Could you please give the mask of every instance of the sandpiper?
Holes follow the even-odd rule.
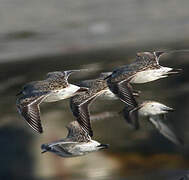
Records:
[[[85,132],[89,134],[92,138],[93,134],[93,132],[91,127],[89,110],[88,109],[89,106],[98,96],[103,95],[107,93],[107,91],[109,91],[106,80],[104,80],[106,76],[110,75],[112,73],[109,72],[105,73],[101,73],[98,79],[87,80],[80,83],[82,84],[80,85],[88,87],[88,91],[82,92],[81,93],[77,95],[72,97],[70,100],[70,104],[71,110],[73,114],[76,118],[79,123]]]
[[[22,91],[17,94],[18,95],[23,95],[17,99],[16,104],[19,113],[20,113],[30,126],[32,128],[36,131],[40,133],[44,132],[43,131],[40,118],[40,112],[39,105],[43,102],[51,102],[58,101],[60,100],[69,98],[75,95],[80,92],[85,91],[88,89],[86,88],[81,87],[68,83],[68,78],[72,73],[82,71],[80,70],[70,70],[66,71],[63,71],[51,72],[47,74],[47,78],[45,80],[41,81],[30,82],[24,86]]]
[[[132,83],[144,83],[149,82],[162,78],[166,77],[169,75],[178,73],[182,70],[180,69],[175,69],[167,67],[162,67],[164,66],[159,65],[159,59],[164,53],[168,53],[166,52],[158,51],[156,52],[143,52],[137,53],[136,60],[136,61],[128,65],[123,66],[114,70],[110,76],[106,77],[107,78],[109,83],[119,83],[123,81],[126,81]]]
[[[131,64],[115,69],[112,74],[105,78],[106,80],[107,78],[107,83],[111,91],[120,98],[120,100],[124,102],[129,110],[131,110],[137,107],[138,105],[134,97],[132,92],[134,92],[130,83],[144,83],[156,80],[162,78],[169,76],[167,75],[178,73],[180,70],[167,67],[160,66],[159,63],[159,59],[162,54],[164,54],[164,52],[140,52],[142,53],[137,53],[136,61]],[[134,121],[136,130],[139,127],[137,113],[135,115],[135,121]]]
[[[117,98],[114,93],[112,93],[109,89],[107,85],[107,82],[103,80],[106,78],[106,77],[112,74],[112,72],[101,72],[99,76],[99,78],[87,80],[84,80],[78,83],[78,85],[84,87],[89,88],[93,87],[96,81],[101,81],[106,85],[106,89],[102,94],[104,95],[100,96],[102,98],[109,99],[113,100],[111,99],[117,99]]]
[[[73,121],[67,126],[68,132],[68,133],[67,137],[58,141],[46,144],[42,144],[41,149],[43,150],[42,153],[47,152],[47,151],[52,152],[62,157],[73,157],[80,156],[103,149],[107,149],[108,147],[108,145],[106,144],[102,144],[96,141],[92,140],[90,136],[82,129],[77,121]]]
[[[166,115],[169,111],[170,112],[174,111],[173,108],[168,107],[165,105],[155,101],[145,101],[136,108],[132,110],[128,113],[128,111],[126,107],[123,111],[123,114],[126,116],[125,119],[129,119],[129,122],[132,122],[133,117],[133,113],[135,113],[135,112],[139,114],[139,116],[144,116],[148,117],[148,119],[155,127],[161,134],[174,143],[178,145],[183,145],[183,141],[171,130],[165,122],[164,122],[166,118],[165,113]]]
[[[84,129],[92,138],[93,134],[90,121],[89,105],[98,97],[101,97],[111,99],[116,99],[115,95],[110,91],[107,84],[107,81],[104,79],[112,73],[110,72],[103,72],[102,74],[101,72],[99,78],[95,79],[82,81],[79,85],[82,86],[84,86],[88,88],[88,91],[82,92],[75,96],[70,99],[70,104],[71,110],[73,114],[77,119],[77,120],[83,129]],[[134,93],[133,95],[135,96],[139,94]]]

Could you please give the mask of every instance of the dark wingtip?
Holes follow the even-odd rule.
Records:
[[[90,137],[93,137],[93,131],[90,131],[89,133]]]
[[[120,114],[124,117],[125,121],[129,124],[136,130],[138,130],[140,127],[138,119],[137,119],[133,122],[131,118],[131,116],[133,112],[132,113],[129,109],[128,111],[127,108],[125,108],[120,112],[118,113]],[[137,117],[138,116],[138,112],[134,112],[137,113]]]
[[[135,130],[138,130],[140,127],[138,119],[134,121],[133,126]]]
[[[41,129],[38,131],[40,135],[41,134],[43,133],[43,129]]]
[[[184,140],[182,138],[178,137],[178,139],[180,146],[184,146],[185,144]]]
[[[37,133],[41,134],[43,133],[43,129],[40,123],[39,127],[38,127],[35,129],[33,129],[37,131],[35,132],[39,132]],[[35,127],[34,126],[34,128],[35,128]]]
[[[43,133],[43,129],[40,123],[40,125],[37,124],[37,125],[33,123],[32,122],[27,120],[28,119],[25,119],[27,123],[33,130],[39,134],[42,134]]]
[[[38,134],[42,134],[43,133],[43,129],[42,128],[38,129],[37,129],[31,125],[30,125],[34,131],[38,133]]]
[[[140,127],[138,120],[136,122],[135,120],[134,126],[135,130],[138,130]]]

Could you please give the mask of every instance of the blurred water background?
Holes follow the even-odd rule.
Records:
[[[150,83],[134,86],[142,92],[139,102],[148,99],[156,100],[176,109],[176,111],[168,115],[168,121],[185,142],[185,147],[178,147],[157,133],[145,119],[140,120],[142,128],[137,132],[127,126],[122,117],[109,118],[93,124],[95,139],[103,143],[110,144],[110,148],[105,151],[90,154],[82,157],[65,159],[49,153],[41,154],[40,145],[64,137],[67,132],[64,126],[74,119],[69,109],[69,101],[65,100],[60,102],[41,105],[41,117],[44,128],[44,133],[39,135],[32,131],[17,113],[15,105],[16,94],[26,82],[44,79],[47,72],[60,70],[88,68],[89,72],[73,75],[69,81],[74,82],[97,77],[99,72],[112,70],[116,67],[132,62],[135,57],[136,52],[143,51],[189,49],[189,0],[183,0],[115,0],[34,0],[30,1],[20,0],[0,0],[0,120],[0,179],[55,180],[63,179],[68,180],[100,180],[104,179],[113,180],[160,180],[177,180],[182,176],[188,173],[189,164],[188,147],[189,137],[188,130],[189,108],[189,52],[179,52],[166,55],[161,58],[161,65],[184,69],[181,74]],[[91,107],[91,115],[111,111],[120,111],[124,105],[118,101],[104,100],[97,100]]]

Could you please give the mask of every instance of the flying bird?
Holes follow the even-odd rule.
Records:
[[[76,95],[71,98],[70,99],[70,107],[73,114],[76,118],[79,123],[85,132],[87,132],[92,138],[93,134],[90,119],[89,107],[94,100],[98,97],[104,95],[111,97],[112,96],[113,98],[113,95],[108,88],[106,80],[104,80],[105,77],[111,74],[111,72],[107,72],[105,73],[101,73],[99,77],[97,79],[87,80],[80,83],[82,84],[79,84],[88,88],[88,90],[79,94]]]
[[[127,122],[132,122],[134,117],[133,114],[138,112],[139,116],[143,116],[148,117],[148,119],[159,132],[161,134],[168,139],[174,143],[178,145],[183,145],[183,143],[182,139],[178,137],[168,125],[167,123],[166,125],[166,117],[165,115],[170,112],[174,111],[173,109],[165,105],[155,101],[145,101],[136,108],[129,112],[128,111],[126,107],[123,111],[125,118],[130,120]],[[131,123],[130,123],[131,125],[133,124]]]
[[[48,151],[56,154],[62,157],[73,157],[80,156],[93,152],[108,148],[108,145],[106,144],[102,144],[94,140],[92,140],[88,133],[87,133],[82,129],[77,121],[73,121],[67,126],[68,132],[68,133],[67,137],[55,142],[50,143],[41,145],[42,153],[44,153]]]
[[[39,105],[43,102],[53,102],[69,98],[81,92],[85,91],[89,88],[80,87],[75,85],[68,82],[68,77],[73,73],[83,71],[81,70],[69,70],[67,71],[66,71],[49,72],[46,79],[41,81],[36,81],[28,83],[23,87],[22,91],[17,94],[17,96],[19,96],[16,101],[17,110],[26,121],[32,129],[38,132],[38,133],[42,133],[43,129],[41,123],[40,114],[40,110]]]
[[[126,104],[126,108],[130,111],[138,107],[138,104],[133,95],[133,93],[139,94],[138,93],[138,92],[133,90],[132,86],[130,85],[133,83],[144,83],[153,81],[162,78],[166,77],[172,74],[176,74],[176,73],[180,72],[180,69],[175,69],[159,65],[159,60],[160,56],[164,54],[164,52],[160,52],[156,51],[158,52],[145,52],[137,53],[136,60],[136,61],[128,65],[123,66],[114,70],[111,75],[110,75],[106,77],[108,86],[113,93],[122,101]],[[138,118],[138,114],[136,113],[132,115],[135,116],[134,122],[135,128],[138,129],[139,127]]]

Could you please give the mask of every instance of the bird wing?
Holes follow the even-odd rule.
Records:
[[[123,110],[122,109],[122,113],[124,117],[124,118],[126,121],[128,123],[137,130],[138,128],[139,130],[140,124],[139,126],[138,115],[138,111],[139,107],[133,109],[128,106],[125,106]]]
[[[85,80],[75,84],[79,86],[81,87],[85,87],[90,88],[94,83],[95,79],[90,79],[92,80]]]
[[[134,97],[132,92],[131,85],[129,83],[130,79],[127,79],[120,82],[116,83],[111,83],[108,85],[111,91],[119,97],[121,101],[122,101],[129,106],[133,107],[137,107],[138,105]]]
[[[47,144],[42,144],[41,147],[42,151],[43,149],[42,153],[44,153],[48,151],[58,153],[62,154],[60,153],[72,154],[70,153],[66,150],[66,147],[72,145],[73,143],[73,145],[77,143],[77,142],[62,140],[59,141],[54,142]]]
[[[42,101],[47,97],[47,94],[39,96],[24,96],[18,99],[17,102],[17,107],[18,111],[24,118],[28,124],[29,124],[32,129],[40,133],[44,132],[43,131],[40,118],[40,111],[39,106]]]
[[[90,140],[91,139],[87,132],[83,130],[78,122],[79,121],[71,121],[73,122],[69,123],[66,127],[68,131],[67,138],[67,139],[71,139],[74,142],[86,142]]]
[[[93,135],[93,133],[90,120],[90,116],[88,108],[89,104],[97,97],[95,96],[91,97],[91,98],[86,100],[79,104],[73,102],[71,98],[70,104],[73,115],[75,116],[78,122],[84,131],[88,133],[91,138]]]
[[[46,144],[50,147],[58,145],[71,144],[73,144],[78,143],[70,140],[71,141],[67,141],[63,139],[58,141],[56,141],[48,144]]]
[[[129,79],[122,81],[118,83],[113,83],[109,84],[110,90],[120,98],[120,100],[124,102],[126,106],[125,107],[123,111],[124,117],[128,123],[133,124],[136,129],[140,128],[139,127],[138,117],[138,113],[137,111],[133,111],[131,114],[130,112],[134,109],[138,107],[138,104],[135,99],[133,95],[133,93],[131,87],[129,83]]]
[[[183,145],[183,141],[178,137],[177,136],[168,126],[168,125],[163,122],[158,115],[153,116],[149,117],[149,120],[162,135],[174,143],[178,145]]]

